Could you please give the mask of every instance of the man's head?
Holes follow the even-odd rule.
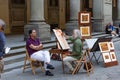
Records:
[[[0,31],[4,31],[5,26],[5,22],[1,19],[0,20]]]
[[[76,29],[74,29],[73,32],[73,38],[77,38],[77,37],[81,38],[80,30]]]
[[[30,31],[29,29],[29,33],[30,37],[34,37],[35,39],[36,35],[36,30],[35,29],[31,29]]]

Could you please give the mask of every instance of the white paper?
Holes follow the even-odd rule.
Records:
[[[92,49],[93,46],[98,39],[85,39],[85,42],[88,48],[91,49]]]
[[[9,53],[10,49],[11,48],[7,47],[5,49],[5,54]]]

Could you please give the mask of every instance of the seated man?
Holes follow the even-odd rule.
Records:
[[[40,40],[37,38],[36,37],[36,30],[32,29],[33,30],[29,30],[30,39],[29,37],[28,40],[26,42],[26,47],[28,51],[29,55],[32,59],[35,59],[39,61],[44,61],[44,67],[46,72],[45,75],[49,76],[53,76],[53,74],[48,70],[50,69],[54,69],[54,68],[50,63],[50,55],[48,51],[44,51],[42,50],[43,46],[41,42],[40,44]]]
[[[106,32],[107,34],[111,34],[113,36],[118,36],[118,34],[117,34],[113,25],[112,26],[110,22],[107,26],[106,24]]]
[[[72,64],[71,62],[75,60],[79,60],[81,58],[82,50],[82,42],[80,38],[81,37],[80,32],[78,29],[74,29],[76,30],[73,30],[73,35],[72,36],[74,37],[71,37],[65,36],[69,38],[68,39],[72,41],[73,45],[71,54],[65,55],[67,56],[63,58],[63,60],[65,64],[66,66],[67,64],[67,66],[70,70],[70,72],[72,72],[74,68],[73,62]]]

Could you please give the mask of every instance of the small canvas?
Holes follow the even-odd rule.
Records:
[[[115,52],[110,52],[111,60],[113,61],[117,61],[116,57]]]
[[[105,52],[107,53],[102,53],[103,57],[105,63],[111,62],[111,58],[109,52]]]
[[[86,36],[90,36],[90,27],[88,26],[83,26],[85,27],[80,27],[80,32],[82,37]]]
[[[108,42],[101,42],[99,43],[100,51],[103,52],[109,52],[110,51],[109,47]]]
[[[109,48],[110,50],[114,50],[114,47],[113,42],[109,42]]]
[[[89,13],[81,13],[81,20],[80,18],[81,23],[90,23],[89,16],[90,16]]]
[[[84,12],[79,12],[78,15],[78,21],[79,25],[87,25],[91,23],[91,12],[83,11]]]

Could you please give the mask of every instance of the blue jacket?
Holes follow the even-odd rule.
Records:
[[[110,25],[109,28],[110,29],[113,31],[114,31],[114,26]]]
[[[1,58],[4,54],[4,49],[6,40],[5,36],[3,32],[0,32],[0,56]]]

